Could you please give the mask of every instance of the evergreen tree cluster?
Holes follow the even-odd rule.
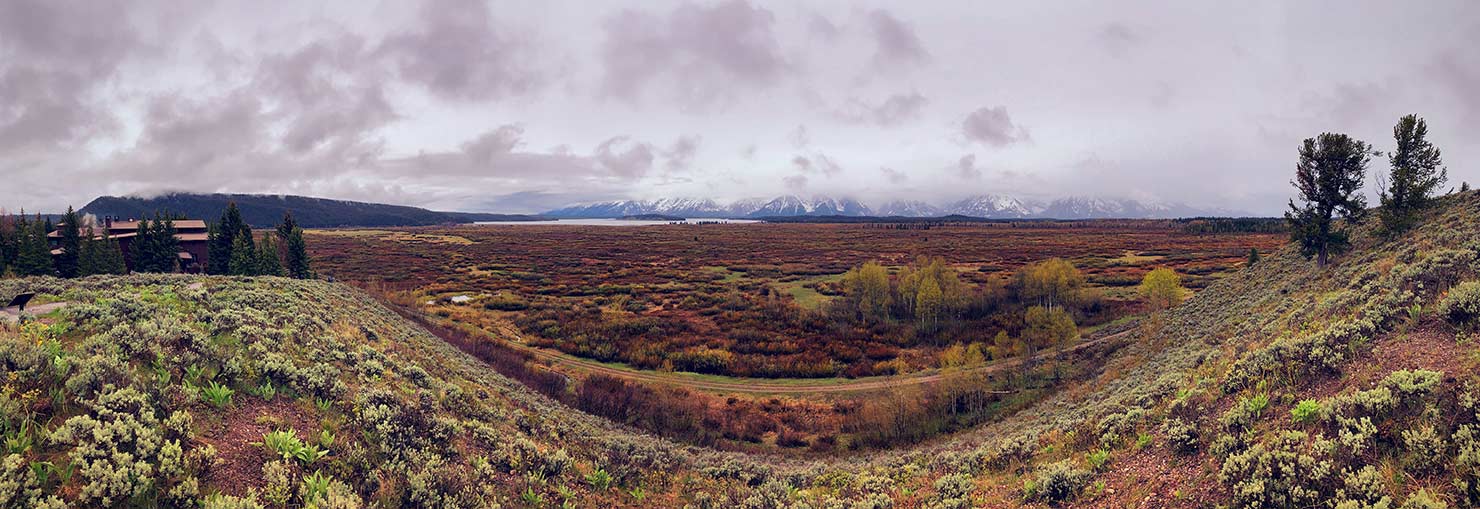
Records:
[[[240,211],[234,202],[229,204],[219,220],[209,226],[208,235],[209,260],[206,269],[208,274],[250,276],[286,276],[302,279],[313,277],[301,230],[290,213],[285,214],[283,221],[273,232],[264,232],[259,239],[255,239],[250,225],[243,220]]]
[[[1372,150],[1370,145],[1344,134],[1324,133],[1317,137],[1304,140],[1298,152],[1299,157],[1293,184],[1299,192],[1299,205],[1293,198],[1284,217],[1290,226],[1291,240],[1300,244],[1302,255],[1316,258],[1318,266],[1325,266],[1332,254],[1344,251],[1348,244],[1347,232],[1336,229],[1335,219],[1359,220],[1366,214],[1366,200],[1360,193],[1371,156],[1383,154]],[[1396,149],[1388,154],[1390,172],[1379,181],[1386,181],[1385,188],[1379,191],[1380,207],[1378,215],[1386,232],[1395,233],[1411,227],[1416,220],[1416,215],[1446,181],[1447,173],[1441,165],[1440,151],[1427,140],[1427,124],[1416,115],[1406,115],[1393,128]]]
[[[133,260],[133,270],[137,272],[156,273],[164,273],[175,272],[178,268],[178,255],[180,249],[173,217],[156,212],[155,217],[152,221],[146,219],[138,222],[137,233],[131,246],[131,253]]]
[[[49,221],[43,220],[39,214],[29,221],[23,211],[17,216],[0,215],[0,274],[13,276],[56,275],[56,269],[53,263],[47,238],[50,228]]]

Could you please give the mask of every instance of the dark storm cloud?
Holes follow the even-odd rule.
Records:
[[[123,59],[141,43],[130,24],[118,22],[126,18],[125,4],[114,2],[69,3],[32,0],[0,1],[0,84],[0,150],[41,149],[58,146],[110,131],[115,125],[115,116],[94,95]]]
[[[892,95],[879,104],[870,104],[858,99],[850,100],[846,106],[834,112],[834,116],[841,121],[854,124],[871,124],[881,127],[893,127],[917,119],[920,115],[922,108],[929,102],[925,97],[917,92]]]
[[[886,10],[879,9],[868,12],[868,23],[876,45],[875,61],[880,67],[893,68],[903,65],[914,65],[928,60],[929,55],[913,28]]]
[[[535,56],[532,42],[525,40],[506,25],[497,23],[487,2],[476,0],[431,0],[423,3],[416,26],[387,38],[378,49],[380,53],[392,59],[402,80],[423,84],[435,95],[454,100],[484,100],[528,92],[541,83],[541,76],[534,67]]]
[[[358,36],[346,35],[338,38],[312,43],[289,53],[269,56],[263,60],[253,87],[277,100],[267,115],[285,121],[285,132],[282,137],[285,148],[294,153],[303,154],[343,136],[361,136],[396,119],[397,115],[386,97],[381,77],[366,54],[364,40]]]
[[[773,30],[775,16],[771,11],[742,0],[731,0],[710,5],[685,2],[666,14],[640,9],[623,9],[608,17],[602,25],[605,35],[602,51],[603,89],[606,94],[631,101],[641,100],[650,87],[666,84],[684,106],[694,108],[708,106],[717,101],[728,100],[738,93],[737,86],[764,87],[774,84],[788,68]]]
[[[1003,147],[1029,139],[1026,129],[1014,123],[1004,106],[979,108],[968,115],[961,125],[963,133],[968,140],[988,145],[994,147]]]

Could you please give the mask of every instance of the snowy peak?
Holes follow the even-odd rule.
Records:
[[[808,216],[870,216],[935,217],[955,215],[995,219],[1041,218],[1062,219],[1124,218],[1131,219],[1247,215],[1227,210],[1193,208],[1182,204],[1087,196],[1069,196],[1041,202],[1000,194],[981,194],[943,205],[935,205],[921,201],[896,200],[887,202],[875,209],[855,199],[820,196],[805,198],[794,195],[739,200],[728,204],[722,204],[712,199],[686,197],[649,200],[622,200],[578,204],[546,212],[547,217],[612,218],[632,215],[653,214],[699,218],[724,218]]]
[[[936,217],[945,215],[940,208],[925,202],[916,200],[909,201],[901,200],[897,200],[886,203],[878,208],[876,212],[879,216],[891,217],[895,216],[904,217]]]
[[[967,198],[956,202],[946,207],[945,212],[949,214],[955,214],[974,217],[993,218],[1023,218],[1036,216],[1042,207],[1035,206],[1013,197],[1004,195],[987,194]]]

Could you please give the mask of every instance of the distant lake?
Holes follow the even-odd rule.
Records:
[[[658,225],[681,224],[718,223],[725,224],[747,224],[764,222],[759,220],[739,219],[715,219],[693,218],[680,221],[632,220],[627,220],[610,218],[602,219],[563,219],[539,221],[501,221],[479,222],[473,223],[479,225],[558,225],[581,226],[653,226]]]

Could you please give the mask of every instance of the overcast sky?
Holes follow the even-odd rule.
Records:
[[[698,196],[727,199],[784,194],[947,200],[985,192],[1037,197],[1088,194],[1277,213],[1288,195],[1298,142],[1323,131],[1346,132],[1389,149],[1392,124],[1404,113],[1425,116],[1455,183],[1480,177],[1480,2],[1038,2],[550,1],[146,2],[0,0],[0,207],[53,211],[106,194],[147,194],[169,191],[287,193],[453,209],[522,212],[593,199]]]

